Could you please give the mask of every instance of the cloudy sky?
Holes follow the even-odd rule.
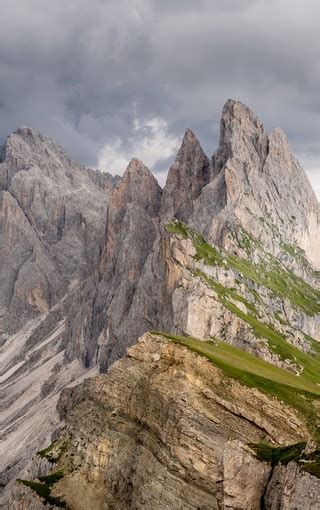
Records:
[[[1,16],[0,45],[0,140],[20,125],[29,125],[54,138],[74,157],[87,165],[121,174],[131,156],[138,156],[155,172],[162,182],[186,128],[191,126],[209,155],[216,150],[221,109],[227,97],[240,99],[249,105],[261,119],[269,131],[278,125],[284,129],[298,157],[303,163],[320,196],[320,4],[318,0],[132,0],[57,0],[50,2],[43,0],[0,0]]]

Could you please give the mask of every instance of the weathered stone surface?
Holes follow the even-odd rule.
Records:
[[[15,197],[8,191],[0,191],[0,256],[2,262],[0,266],[0,336],[5,339],[8,333],[14,332],[25,323],[28,318],[47,311],[66,291],[67,285],[59,269],[52,259],[22,210]]]
[[[156,337],[145,335],[137,344],[129,349],[126,357],[115,363],[106,375],[87,380],[81,385],[63,392],[58,405],[60,416],[67,424],[68,450],[57,466],[65,469],[65,477],[55,485],[53,493],[64,497],[71,509],[142,509],[146,508],[165,509],[258,509],[267,487],[271,468],[269,464],[257,460],[246,443],[264,441],[291,443],[309,437],[305,425],[295,413],[278,401],[229,379],[211,363],[186,349]],[[317,501],[317,496],[310,496],[307,502],[311,505]],[[268,504],[265,508],[296,508],[279,506],[273,507]],[[15,496],[17,510],[19,496]],[[318,479],[311,478],[315,484]]]
[[[313,476],[307,473],[302,473],[294,462],[290,462],[287,467],[281,466],[275,467],[264,498],[265,508],[272,510],[282,509],[285,510],[311,510],[320,508],[320,479]]]
[[[306,176],[290,152],[284,136],[277,130],[269,136],[250,110],[241,103],[229,100],[223,110],[219,148],[214,157],[212,166],[193,133],[188,129],[175,163],[170,170],[162,196],[150,173],[137,160],[133,160],[117,187],[109,207],[104,250],[99,268],[99,278],[88,281],[75,306],[76,313],[70,316],[65,336],[68,358],[80,357],[87,366],[97,362],[104,369],[116,358],[143,332],[153,328],[171,330],[203,337],[218,336],[268,360],[275,361],[263,341],[257,342],[249,326],[212,298],[212,291],[190,274],[196,267],[188,253],[187,243],[181,241],[179,250],[172,250],[172,236],[168,236],[165,226],[174,216],[188,222],[209,240],[217,243],[236,254],[251,258],[255,262],[266,256],[263,248],[281,259],[284,264],[315,286],[319,285],[313,269],[309,269],[285,249],[285,245],[306,247],[319,241],[318,222],[309,219],[317,217],[319,206]],[[319,338],[320,333],[319,316],[310,316],[292,307],[291,303],[275,299],[268,290],[257,286],[252,290],[261,295],[264,307],[259,310],[266,324],[271,323],[300,348],[308,349],[303,333]],[[238,238],[243,230],[261,243],[261,249],[251,254],[242,251]],[[239,274],[222,269],[212,274],[221,284],[235,287]],[[280,311],[289,324],[288,328],[274,319],[274,311]],[[243,297],[251,299],[245,287],[236,289]],[[243,303],[236,303],[246,313]],[[210,269],[199,267],[207,274]],[[293,219],[293,208],[297,213]],[[299,233],[303,232],[304,241]]]
[[[86,370],[77,359],[69,364],[65,361],[62,343],[63,333],[65,326],[65,316],[73,298],[72,289],[63,301],[48,312],[29,322],[26,326],[10,337],[0,349],[1,368],[0,373],[0,402],[1,420],[0,443],[0,489],[0,507],[7,508],[6,503],[12,485],[17,477],[29,479],[40,474],[45,474],[46,465],[37,463],[36,468],[32,459],[36,451],[46,446],[50,440],[52,432],[59,427],[59,419],[56,410],[56,404],[60,393],[66,386],[81,381],[84,377],[97,374],[97,369]],[[20,486],[21,492],[25,490]]]
[[[65,362],[62,342],[65,318],[76,290],[85,276],[96,272],[104,241],[106,213],[109,200],[113,190],[114,180],[110,175],[103,175],[86,169],[70,159],[58,145],[35,130],[28,128],[21,128],[7,138],[1,153],[0,176],[0,377],[1,384],[0,399],[1,418],[0,475],[2,487],[13,481],[26,466],[35,451],[46,442],[57,425],[56,402],[60,390],[87,372],[76,359],[70,365]]]
[[[29,128],[21,128],[7,138],[3,151],[3,161],[0,165],[0,218],[1,224],[0,235],[1,263],[0,319],[2,332],[14,332],[24,324],[26,320],[46,311],[64,295],[71,282],[93,269],[98,263],[103,244],[106,212],[109,199],[113,189],[113,179],[110,175],[103,178],[86,169],[70,159],[51,139],[44,137],[36,130]]]
[[[204,339],[218,338],[249,352],[279,366],[287,366],[269,349],[265,338],[254,333],[251,323],[241,317],[242,313],[256,316],[261,324],[271,325],[292,344],[303,351],[310,351],[310,346],[305,337],[305,333],[319,339],[320,330],[319,315],[310,316],[290,303],[280,299],[262,286],[250,284],[234,270],[226,265],[214,267],[201,260],[196,260],[196,250],[190,239],[185,239],[179,235],[172,235],[167,239],[165,257],[167,262],[166,281],[166,286],[172,290],[170,297],[172,305],[171,312],[171,321],[169,330]],[[223,291],[230,289],[240,298],[229,300],[239,310],[238,314],[230,310],[225,304],[224,298],[203,278],[196,275],[198,271],[219,285]],[[286,317],[285,321],[280,320],[277,311]]]
[[[214,178],[204,190],[194,207],[195,211],[189,222],[212,241],[225,244],[231,227],[241,226],[262,242],[271,251],[277,251],[278,240],[274,230],[275,228],[285,242],[297,244],[306,251],[308,258],[316,267],[320,266],[319,251],[320,229],[319,203],[303,170],[292,154],[287,138],[281,130],[277,128],[269,136],[261,123],[247,107],[238,101],[228,100],[224,107],[222,114],[219,148],[213,158],[213,174]]]

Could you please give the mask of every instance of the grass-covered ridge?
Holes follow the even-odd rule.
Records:
[[[320,399],[320,386],[314,381],[304,376],[299,376],[287,370],[280,368],[238,348],[220,340],[208,341],[204,341],[196,338],[170,334],[163,332],[152,332],[152,334],[162,336],[176,343],[183,345],[207,358],[215,364],[227,370],[229,375],[235,374],[237,379],[239,375],[237,371],[243,371],[248,374],[265,378],[278,384],[283,384],[295,389],[296,391],[308,393],[315,399]],[[319,370],[318,380],[320,384],[320,372]]]
[[[222,303],[227,309],[247,323],[250,327],[256,338],[263,338],[267,340],[269,349],[280,357],[281,359],[290,361],[292,365],[297,367],[298,371],[302,370],[303,375],[307,377],[316,384],[320,384],[320,344],[310,337],[306,336],[307,340],[315,353],[306,353],[289,343],[284,335],[275,329],[273,325],[261,322],[257,313],[253,305],[240,296],[234,291],[222,285],[218,282],[198,270],[194,274],[202,279],[213,289],[217,296],[218,301]],[[239,301],[243,303],[247,306],[247,312],[245,312],[236,305],[234,301]]]
[[[232,269],[242,277],[258,286],[266,288],[276,296],[282,299],[288,299],[293,306],[302,310],[308,315],[312,316],[320,313],[320,291],[314,288],[287,268],[277,259],[269,253],[264,250],[258,241],[254,240],[247,232],[244,238],[247,253],[250,253],[250,247],[258,247],[263,253],[263,260],[255,264],[250,258],[244,258],[236,256],[214,246],[209,245],[201,235],[182,223],[175,220],[166,226],[167,232],[178,234],[192,241],[196,250],[195,259],[202,260],[209,266],[218,266]]]
[[[315,424],[317,413],[312,401],[320,400],[320,386],[311,378],[307,375],[298,375],[275,366],[263,360],[226,343],[221,341],[204,341],[191,337],[187,337],[160,332],[152,332],[152,334],[160,336],[183,346],[205,357],[221,369],[222,369],[226,376],[234,379],[247,386],[256,388],[268,395],[274,397],[288,405],[294,408],[303,415],[311,431],[317,438],[320,437],[320,432]],[[320,363],[319,361],[318,381],[320,382]]]
[[[273,317],[279,321],[279,328],[265,318],[262,320],[257,308],[260,302],[259,297],[253,293],[252,284],[259,285],[268,286],[269,273],[264,271],[262,263],[256,264],[250,260],[243,259],[210,245],[196,232],[180,222],[175,221],[166,226],[168,230],[191,240],[196,248],[195,258],[204,260],[207,265],[231,268],[234,272],[239,274],[240,282],[247,282],[246,286],[252,297],[251,301],[243,297],[234,289],[224,285],[199,269],[193,271],[193,275],[202,279],[215,292],[215,299],[221,303],[225,308],[248,324],[253,335],[258,339],[265,339],[271,352],[275,353],[280,359],[290,362],[292,368],[297,372],[301,372],[304,377],[316,384],[320,384],[320,344],[306,334],[305,337],[313,352],[307,353],[292,345],[280,327],[287,324],[277,313],[273,313]],[[271,259],[280,271],[280,279],[282,274],[286,274],[290,280],[294,280],[297,287],[295,296],[301,296],[306,288],[306,293],[303,299],[309,303],[309,313],[311,308],[320,310],[318,299],[320,295],[320,291],[314,289],[300,278],[289,271],[270,254],[266,254],[267,260]],[[241,232],[241,237],[244,237],[246,245],[250,244],[258,248],[262,245],[248,234]],[[278,290],[278,297],[286,298],[290,293],[289,282],[283,289],[283,294]],[[244,304],[245,308],[239,305]]]

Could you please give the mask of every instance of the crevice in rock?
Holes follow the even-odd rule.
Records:
[[[254,420],[249,418],[239,411],[233,410],[232,411],[231,406],[228,406],[226,402],[223,402],[220,398],[218,399],[214,399],[214,401],[224,409],[234,416],[242,419],[252,425],[259,430],[276,441],[276,437],[275,439],[268,430],[262,426],[258,425]]]
[[[263,493],[260,500],[260,510],[267,510],[266,503],[266,497],[270,482],[271,482],[274,472],[274,470],[276,466],[271,464],[271,467],[267,482],[266,483]]]

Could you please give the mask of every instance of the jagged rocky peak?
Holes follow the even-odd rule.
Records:
[[[129,204],[133,203],[140,206],[147,211],[150,216],[153,216],[157,215],[159,210],[161,197],[161,189],[157,181],[151,172],[140,160],[133,158],[130,162],[116,188],[111,206],[114,208],[125,207]]]
[[[108,193],[112,192],[121,178],[119,175],[113,175],[107,172],[103,172],[97,169],[94,170],[90,168],[87,168],[86,171],[89,177],[93,182],[97,186]]]
[[[156,217],[159,212],[162,191],[156,179],[147,167],[139,160],[134,157],[130,162],[124,174],[115,189],[108,209],[107,218],[105,249],[102,259],[102,267],[111,262],[114,256],[118,256],[119,247],[123,242],[123,238],[128,236],[135,231],[135,228],[139,229],[139,222],[141,221],[140,227],[143,232],[143,226],[147,221],[149,225],[152,218]],[[135,238],[132,239],[133,244],[132,249],[134,251]]]
[[[182,143],[174,164],[170,168],[164,190],[161,211],[164,218],[168,220],[174,217],[187,221],[193,210],[193,202],[200,194],[203,187],[209,182],[210,176],[210,165],[209,160],[202,150],[200,143],[194,134],[191,129],[187,129],[184,136]]]
[[[32,127],[26,126],[20,126],[13,134],[13,135],[17,135],[21,138],[26,142],[30,144],[34,143],[38,143],[39,140],[43,142],[44,142],[46,138],[40,133],[40,131]]]
[[[54,152],[58,154],[62,157],[63,156],[68,160],[72,159],[65,153],[63,148],[51,138],[43,135],[40,131],[34,128],[25,126],[22,126],[8,136],[5,142],[7,157],[11,155],[11,154],[16,157],[19,155],[19,151],[23,150],[28,152],[31,151],[34,158],[37,154],[48,157],[52,156]]]
[[[134,342],[140,334],[154,326],[157,309],[161,306],[156,297],[161,279],[157,274],[161,269],[163,262],[157,259],[155,245],[159,237],[159,213],[162,191],[157,181],[148,168],[139,159],[132,159],[114,191],[108,206],[104,246],[99,266],[100,280],[95,286],[88,288],[88,299],[84,301],[83,308],[75,306],[75,314],[69,321],[69,329],[66,336],[67,354],[69,360],[81,356],[86,365],[99,364],[102,370],[125,352],[126,347]],[[83,317],[89,314],[89,319],[84,321]]]
[[[106,211],[114,185],[112,177],[103,178],[86,169],[71,159],[54,141],[31,128],[22,127],[8,137],[4,146],[2,161],[0,165],[0,251],[7,264],[1,264],[0,273],[1,282],[0,297],[1,312],[0,328],[11,332],[22,326],[27,319],[46,311],[60,299],[70,283],[97,266],[104,240]]]
[[[312,252],[310,239],[319,244],[318,204],[303,171],[291,153],[287,140],[279,129],[269,135],[248,108],[236,101],[228,101],[222,113],[220,145],[211,163],[191,130],[187,131],[163,192],[151,172],[138,160],[133,158],[121,179],[109,179],[70,160],[55,143],[26,130],[7,141],[13,151],[0,166],[7,188],[0,193],[0,259],[8,262],[0,266],[0,331],[4,333],[4,349],[7,353],[4,372],[7,413],[4,449],[13,453],[5,461],[4,483],[17,476],[35,450],[40,450],[49,434],[57,425],[51,406],[59,390],[91,369],[105,371],[143,334],[153,329],[197,338],[198,352],[202,352],[203,340],[215,338],[226,342],[225,346],[210,344],[216,352],[223,348],[228,360],[231,346],[239,348],[236,369],[247,363],[244,351],[251,353],[260,373],[266,366],[259,363],[258,356],[284,370],[271,386],[276,389],[286,377],[300,385],[310,374],[317,399],[319,382],[313,369],[319,362],[317,353],[311,353],[314,338],[319,338],[319,292],[282,265],[277,253],[284,242],[296,243]],[[69,441],[72,471],[61,481],[75,483],[74,498],[79,498],[79,472],[89,500],[80,501],[87,509],[101,493],[122,508],[130,508],[141,496],[141,508],[167,504],[168,508],[195,508],[202,499],[204,508],[260,508],[260,498],[268,499],[280,476],[283,489],[296,477],[299,489],[294,498],[304,502],[304,493],[320,483],[314,477],[279,466],[277,477],[270,481],[272,466],[258,462],[247,441],[288,444],[309,438],[299,415],[273,398],[232,380],[202,358],[162,340],[145,338],[103,378],[93,381],[88,400],[82,387],[71,393],[81,401],[70,402]],[[272,255],[260,248],[261,258],[242,248],[235,235],[243,229],[252,234],[245,239],[260,249],[259,239]],[[8,335],[42,312],[30,333],[28,324],[14,336]],[[21,455],[23,444],[12,450],[21,437],[31,446]],[[98,490],[92,483],[92,472],[98,475]],[[26,508],[26,499],[13,508]],[[316,509],[320,501],[309,499]],[[171,222],[174,216],[186,223]],[[267,508],[281,507],[272,501]],[[265,372],[267,380],[273,370]]]
[[[55,143],[51,138],[43,136],[39,131],[33,128],[24,126],[19,128],[14,132],[8,136],[4,144],[3,159],[8,171],[7,187],[11,185],[11,180],[14,174],[22,170],[28,170],[30,166],[37,165],[41,166],[44,164],[54,160],[55,166],[70,165],[71,159],[58,144]]]
[[[268,136],[262,124],[255,116],[248,107],[239,101],[229,99],[225,104],[222,111],[222,115],[220,123],[220,134],[219,147],[214,157],[214,169],[216,174],[220,170],[229,158],[236,158],[241,165],[245,166],[247,160],[251,160],[257,167],[261,167],[267,155],[268,147]]]
[[[62,178],[61,185],[62,187],[67,178],[71,179],[80,185],[83,177],[87,174],[92,182],[110,193],[118,180],[118,176],[114,177],[107,173],[102,173],[97,170],[88,169],[71,158],[59,144],[49,137],[43,135],[36,129],[30,127],[22,126],[8,136],[0,152],[0,162],[5,164],[7,176],[6,189],[11,185],[11,181],[14,175],[21,170],[30,171],[35,165],[42,173],[53,179]],[[5,173],[2,169],[0,174]]]
[[[277,128],[269,135],[250,109],[239,101],[228,100],[223,109],[221,123],[219,147],[213,158],[213,179],[205,189],[195,206],[195,211],[191,222],[212,241],[225,243],[231,224],[235,228],[240,226],[262,242],[270,251],[277,252],[280,242],[295,244],[305,250],[310,261],[316,266],[320,266],[319,249],[320,236],[319,223],[319,203],[302,167],[293,155],[287,139],[283,132]]]
[[[107,207],[115,184],[112,177],[85,168],[74,161],[53,141],[32,128],[21,128],[6,139],[0,169],[0,351],[1,409],[5,410],[2,422],[0,456],[0,489],[21,472],[34,452],[51,433],[57,424],[55,404],[59,390],[87,373],[77,360],[69,365],[64,358],[63,337],[66,317],[80,290],[85,281],[96,274],[104,244]],[[0,507],[3,499],[1,494]]]

